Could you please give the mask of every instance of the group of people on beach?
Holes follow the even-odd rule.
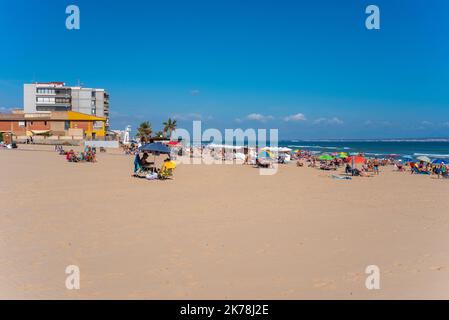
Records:
[[[232,150],[227,150],[220,148],[206,150],[207,146],[189,147],[181,153],[191,157],[203,157],[207,155],[219,160],[242,160],[243,164],[250,165],[257,167],[268,168],[272,167],[274,163],[288,163],[292,161],[296,161],[296,166],[301,167],[306,166],[320,170],[335,171],[339,169],[343,170],[341,174],[346,176],[373,177],[380,174],[381,167],[390,166],[396,166],[398,171],[409,171],[412,173],[425,173],[441,177],[448,177],[449,168],[445,163],[437,164],[421,161],[416,163],[411,161],[405,162],[393,156],[381,158],[377,157],[369,158],[362,153],[351,153],[351,155],[341,156],[335,153],[327,159],[322,159],[320,155],[308,150],[300,150],[297,152],[275,152],[270,154],[271,158],[267,159],[259,156],[262,149],[258,151],[253,148],[244,148],[243,152]],[[142,168],[151,167],[151,173],[159,171],[153,167],[154,163],[148,160],[148,153],[143,153],[142,157],[139,156],[139,149],[137,145],[132,145],[124,150],[126,154],[136,154],[134,165],[134,176]],[[352,157],[363,159],[361,161],[353,162]]]
[[[17,148],[17,144],[15,142],[9,143],[5,143],[4,141],[0,141],[0,148],[12,149],[16,149]]]
[[[154,180],[158,179],[163,180],[173,178],[173,171],[176,165],[169,156],[163,161],[161,168],[157,168],[154,161],[148,161],[149,153],[144,151],[141,157],[137,152],[134,159],[134,166],[133,177],[145,178],[149,180]]]
[[[379,158],[367,159],[360,167],[354,166],[351,162],[350,158],[341,158],[335,157],[329,160],[320,160],[319,156],[315,155],[309,152],[302,153],[295,155],[296,164],[298,167],[302,167],[306,164],[308,164],[308,167],[315,168],[322,170],[329,171],[335,171],[343,167],[345,168],[345,174],[348,174],[352,176],[371,177],[379,174],[379,167],[389,164],[389,161],[386,159],[377,159]],[[359,156],[362,157],[361,153]]]
[[[439,178],[449,178],[449,169],[448,165],[444,163],[439,163],[437,164],[421,161],[417,163],[413,162],[409,162],[410,169],[412,174],[426,174],[436,176]]]
[[[91,147],[92,146],[86,146],[83,152],[76,152],[72,149],[71,149],[67,152],[66,152],[62,149],[59,148],[55,151],[58,151],[60,155],[65,155],[68,162],[96,162],[96,149]]]
[[[133,143],[132,143],[128,145],[127,144],[123,144],[122,147],[124,154],[129,155],[134,155],[139,153],[139,144]]]

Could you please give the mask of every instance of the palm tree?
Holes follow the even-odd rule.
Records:
[[[159,138],[163,137],[164,133],[161,131],[157,131],[154,135],[154,136]]]
[[[177,126],[176,120],[172,120],[170,117],[166,122],[163,122],[164,128],[163,130],[167,137],[171,137],[172,132],[176,129],[176,124]]]
[[[137,136],[140,137],[143,142],[144,142],[148,141],[151,136],[152,130],[151,125],[148,120],[140,124],[137,130]]]

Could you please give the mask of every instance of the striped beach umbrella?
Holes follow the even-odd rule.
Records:
[[[261,159],[262,158],[270,159],[274,158],[273,154],[270,151],[266,150],[262,150],[257,156],[257,158]]]

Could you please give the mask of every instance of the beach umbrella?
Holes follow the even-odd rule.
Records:
[[[356,155],[358,156],[354,155],[348,158],[347,157],[347,161],[352,163],[351,166],[354,170],[355,165],[361,163],[365,163],[366,161],[366,159],[362,156]],[[354,174],[354,173],[355,172],[351,173]]]
[[[347,161],[352,162],[353,166],[354,164],[365,163],[367,159],[362,156],[352,156],[347,159],[349,160]]]
[[[294,150],[295,153],[300,153],[302,151],[299,149]]]
[[[337,156],[338,158],[342,158],[343,159],[348,158],[348,154],[345,152],[340,152]]]
[[[273,158],[273,154],[270,151],[266,150],[262,150],[257,156],[257,158],[266,158],[271,159]]]
[[[169,143],[168,141],[168,146],[173,147],[179,146],[179,142],[177,141],[170,141]]]
[[[140,151],[142,152],[146,152],[164,154],[170,154],[170,148],[163,144],[163,143],[158,142],[156,143],[150,143],[146,144],[139,148]]]
[[[327,154],[324,154],[318,157],[319,160],[329,161],[334,159],[331,155]]]
[[[448,159],[443,159],[439,158],[432,161],[433,164],[443,164],[445,165],[449,163]]]
[[[418,159],[417,160],[429,163],[431,162],[431,159],[429,157],[425,156],[420,156],[416,158]]]

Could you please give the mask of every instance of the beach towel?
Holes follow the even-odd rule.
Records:
[[[344,176],[332,175],[332,178],[340,180],[350,180],[353,179],[349,176]]]

